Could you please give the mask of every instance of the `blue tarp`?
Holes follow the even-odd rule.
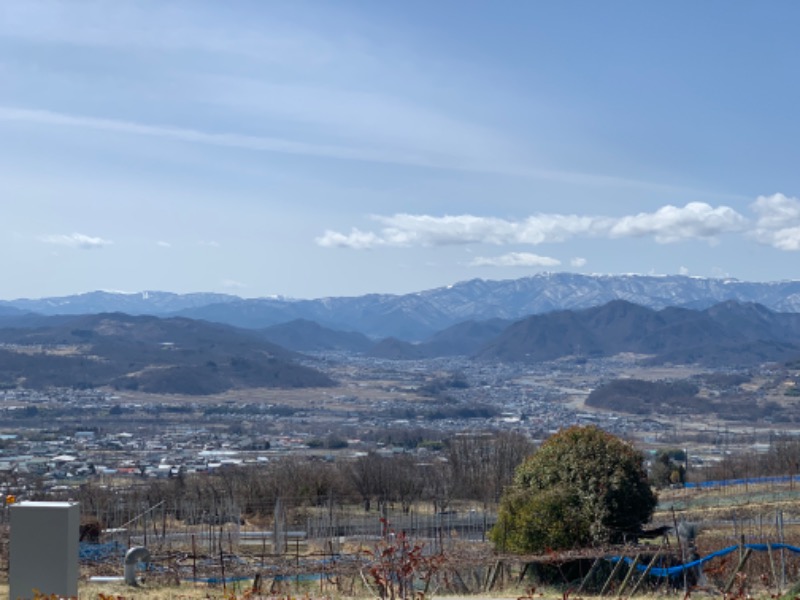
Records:
[[[243,582],[244,581],[249,581],[253,579],[253,577],[228,577],[224,578],[185,578],[181,580],[196,583],[205,583],[209,584],[214,585]]]
[[[650,575],[658,577],[673,577],[683,573],[684,571],[699,567],[713,559],[725,556],[737,550],[739,546],[735,545],[717,551],[699,559],[685,564],[664,568],[651,568]],[[785,549],[800,554],[800,547],[780,543],[772,544],[745,544],[743,548],[747,548],[757,551],[767,551],[771,547],[772,550],[778,550]],[[609,559],[614,563],[620,560],[624,560],[628,565],[632,564],[633,559],[626,557],[613,557]],[[638,564],[637,569],[642,572],[648,568],[644,565]]]
[[[111,558],[121,557],[125,554],[127,547],[116,541],[107,543],[93,543],[81,542],[79,545],[79,559],[82,561],[93,562],[97,562]]]

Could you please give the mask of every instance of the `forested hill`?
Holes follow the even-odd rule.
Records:
[[[679,364],[697,363],[713,366],[730,366],[789,360],[800,356],[800,313],[775,313],[758,304],[725,302],[704,310],[693,310],[682,308],[667,308],[658,311],[620,300],[597,307],[576,311],[560,311],[528,317],[511,325],[479,352],[480,358],[507,361],[544,361],[570,356],[588,357],[609,356],[624,352],[651,355],[654,363],[669,362]]]
[[[22,385],[31,388],[108,386],[154,393],[201,394],[217,393],[236,388],[271,387],[312,387],[334,385],[330,378],[318,371],[298,364],[297,354],[259,338],[257,333],[228,326],[181,318],[164,319],[148,316],[131,316],[117,313],[70,317],[43,317],[18,319],[15,327],[0,328],[0,385],[7,387]]]

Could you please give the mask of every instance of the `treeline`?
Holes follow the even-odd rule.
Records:
[[[780,406],[777,402],[754,398],[736,387],[749,379],[745,376],[732,375],[718,378],[698,378],[698,381],[710,387],[702,389],[694,380],[669,380],[650,381],[634,379],[618,379],[600,386],[591,392],[587,398],[586,405],[613,411],[641,415],[715,415],[726,420],[747,421],[769,418],[795,421],[799,416],[794,409]]]
[[[96,518],[106,527],[119,527],[136,515],[137,511],[163,502],[163,517],[192,523],[224,521],[234,518],[270,520],[278,508],[286,513],[289,522],[302,516],[307,508],[357,505],[368,511],[380,511],[384,506],[407,511],[414,505],[427,502],[434,511],[446,511],[455,501],[470,501],[487,506],[499,501],[503,488],[511,482],[517,465],[533,451],[532,443],[522,434],[505,432],[496,434],[459,435],[445,441],[444,458],[432,455],[430,460],[421,460],[419,456],[406,453],[385,456],[374,452],[349,460],[331,462],[315,458],[289,456],[271,461],[262,466],[222,468],[191,476],[180,473],[165,480],[142,480],[141,484],[123,488],[116,488],[89,483],[81,487],[79,497],[84,515]]]
[[[671,414],[677,412],[701,412],[708,409],[708,404],[698,400],[697,396],[699,389],[697,385],[688,381],[649,381],[633,379],[618,379],[601,386],[591,392],[586,401],[589,406],[622,412],[637,414]]]
[[[740,479],[765,476],[795,476],[800,475],[800,439],[787,436],[776,436],[770,441],[768,450],[764,452],[750,452],[726,455],[718,462],[709,465],[702,470],[703,480],[719,480]],[[694,474],[690,474],[690,478],[694,478]]]

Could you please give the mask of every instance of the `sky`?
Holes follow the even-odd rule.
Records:
[[[800,3],[716,1],[641,2],[405,0],[401,2],[335,1],[6,0],[0,10],[0,299],[55,296],[99,290],[233,293],[242,297],[279,296],[299,298],[416,292],[475,278],[512,279],[542,272],[674,274],[759,281],[797,279],[800,262],[800,35]]]

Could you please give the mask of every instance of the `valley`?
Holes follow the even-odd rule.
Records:
[[[45,488],[76,484],[97,473],[113,476],[120,473],[161,477],[173,472],[200,472],[226,465],[257,465],[287,455],[316,456],[348,460],[372,451],[434,457],[449,439],[466,434],[516,432],[539,442],[562,427],[589,423],[631,440],[647,451],[676,447],[689,450],[692,478],[700,478],[726,455],[764,450],[772,438],[800,432],[797,398],[786,394],[788,383],[800,378],[800,369],[776,365],[723,375],[695,367],[659,367],[656,371],[642,365],[643,356],[624,355],[600,359],[556,361],[531,365],[478,362],[462,357],[417,361],[395,361],[338,353],[315,353],[304,358],[306,366],[318,370],[336,384],[328,387],[239,389],[211,395],[153,394],[132,390],[76,390],[57,388],[39,392],[21,389],[0,391],[0,431],[6,435],[0,469],[45,476]],[[638,404],[620,401],[617,409],[586,402],[613,381],[647,386],[648,382],[678,381],[697,391],[695,408],[666,397],[656,410],[642,399]],[[773,407],[770,411],[742,413],[740,405]],[[55,456],[72,456],[70,461],[55,461]]]

